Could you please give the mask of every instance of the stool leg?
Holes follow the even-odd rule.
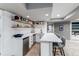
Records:
[[[62,48],[58,48],[60,49],[61,56],[62,54]]]
[[[53,48],[53,54],[55,57],[55,48]]]
[[[53,56],[54,54],[54,47],[53,49]]]
[[[62,47],[63,56],[65,56],[64,49]]]
[[[55,56],[56,54],[56,47],[55,49]]]
[[[60,51],[61,55],[65,56],[64,49],[62,48],[60,48]]]

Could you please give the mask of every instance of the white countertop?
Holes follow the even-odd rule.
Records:
[[[25,35],[24,33],[22,37],[19,37],[16,39],[20,38],[18,39],[22,39],[26,37],[33,36],[34,34],[38,34],[36,33],[26,33]]]
[[[22,38],[28,37],[34,35],[32,34],[37,34],[35,33],[26,33],[28,34],[23,34]]]
[[[59,38],[53,33],[47,33],[41,38],[41,42],[62,42],[60,38]]]

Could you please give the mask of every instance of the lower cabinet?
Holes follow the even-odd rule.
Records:
[[[37,34],[36,37],[36,42],[40,42],[40,38],[41,38],[40,34]]]
[[[24,56],[28,53],[29,49],[33,46],[34,42],[36,42],[36,38],[37,34],[32,35],[34,34],[30,35],[30,36],[23,38],[16,38],[12,37],[10,40],[6,40],[5,43],[4,47],[3,45],[2,48],[2,50],[0,49],[2,52],[0,52],[0,55],[5,56]],[[38,34],[38,36],[39,36],[39,35]],[[9,42],[6,42],[7,41]],[[10,44],[8,44],[8,43],[9,43]],[[7,48],[8,47],[10,48]],[[6,44],[6,43],[7,43],[7,44]]]
[[[38,42],[39,44],[40,40],[44,34],[43,33],[39,33],[37,34],[36,35],[36,42]]]
[[[29,38],[29,47],[30,49],[33,45],[33,36],[32,34]]]

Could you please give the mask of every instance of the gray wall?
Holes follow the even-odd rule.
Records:
[[[69,40],[70,38],[70,22],[60,22],[58,23],[54,23],[54,32],[60,35],[61,36],[66,37],[64,38]],[[63,24],[64,29],[62,30],[64,31],[59,31],[59,25],[62,24]]]

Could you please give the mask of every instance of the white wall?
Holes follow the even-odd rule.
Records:
[[[40,42],[40,37],[41,39],[42,34],[43,33],[47,33],[47,22],[43,22],[45,23],[40,25],[35,25],[35,32],[39,34],[36,35],[36,42]],[[42,32],[41,34],[41,29],[42,31]]]
[[[43,22],[45,23],[40,25],[35,25],[35,32],[37,33],[41,33],[41,29],[43,33],[47,33],[47,22]]]

